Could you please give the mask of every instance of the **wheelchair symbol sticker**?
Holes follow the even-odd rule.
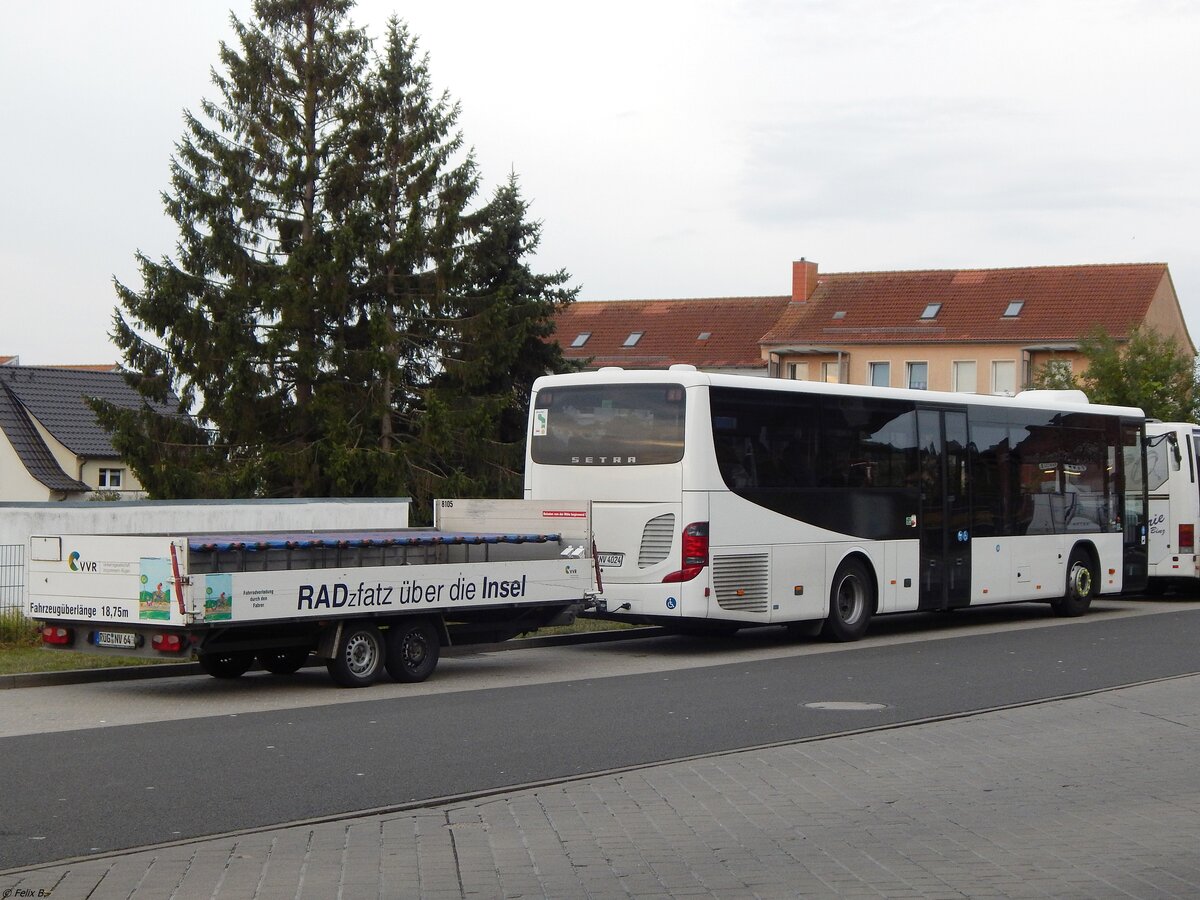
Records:
[[[666,601],[666,607],[672,610],[677,607],[677,600],[673,597],[669,597]]]

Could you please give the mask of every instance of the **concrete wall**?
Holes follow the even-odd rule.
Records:
[[[352,499],[332,499],[90,502],[34,503],[0,503],[0,545],[27,545],[30,534],[83,533],[164,533],[184,536],[193,533],[401,528],[408,525],[410,500],[406,498]]]

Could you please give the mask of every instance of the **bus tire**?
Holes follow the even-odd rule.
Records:
[[[395,681],[403,683],[418,683],[427,679],[436,668],[440,654],[440,642],[438,632],[433,623],[425,618],[409,622],[401,622],[394,624],[388,629],[385,665],[387,672]]]
[[[239,677],[249,670],[254,661],[254,654],[245,652],[233,652],[221,653],[200,653],[197,658],[201,669],[207,674],[213,677],[223,679],[234,679]]]
[[[1051,602],[1052,609],[1059,617],[1079,617],[1087,612],[1095,592],[1096,584],[1096,574],[1089,554],[1077,546],[1070,555],[1067,570],[1065,592],[1063,596]]]
[[[334,657],[327,662],[327,668],[332,679],[341,686],[351,688],[365,687],[374,683],[382,672],[385,652],[383,638],[379,629],[374,625],[349,623],[344,626]]]
[[[309,654],[308,648],[283,648],[275,650],[260,652],[257,656],[258,661],[264,670],[273,674],[286,675],[293,674],[306,664]]]
[[[848,559],[840,565],[831,585],[829,611],[821,633],[825,639],[836,642],[847,642],[859,640],[866,631],[874,609],[874,585],[866,566],[858,559]]]

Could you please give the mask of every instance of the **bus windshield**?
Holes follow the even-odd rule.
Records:
[[[532,460],[541,464],[579,466],[612,465],[653,465],[675,463],[682,459],[684,443],[685,392],[680,384],[560,386],[539,391],[535,398],[531,443]]]

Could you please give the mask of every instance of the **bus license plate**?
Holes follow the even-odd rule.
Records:
[[[623,565],[624,553],[597,553],[598,561],[601,566],[619,567]]]
[[[96,641],[96,646],[107,647],[136,648],[136,635],[132,633],[112,632],[105,632],[97,632]]]

